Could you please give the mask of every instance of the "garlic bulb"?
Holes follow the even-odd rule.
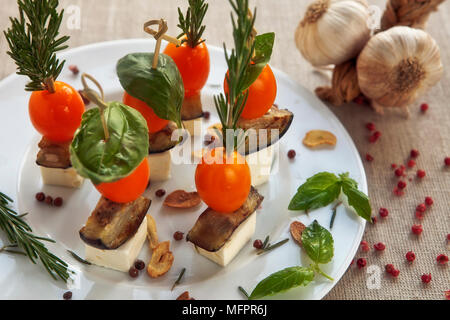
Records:
[[[439,48],[431,36],[422,30],[401,26],[397,26],[377,34],[371,38],[360,54],[357,61],[357,74],[359,86],[363,94],[372,100],[373,107],[378,111],[382,111],[381,107],[405,107],[411,103],[420,95],[439,81],[443,73],[443,67],[441,61]]]
[[[367,3],[363,0],[317,0],[309,6],[302,21],[298,25],[295,35],[295,39],[297,47],[305,58],[314,66],[321,66],[333,64],[340,64],[358,55],[369,39],[371,31],[368,26],[370,19],[370,14]]]

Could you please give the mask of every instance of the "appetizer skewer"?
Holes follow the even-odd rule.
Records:
[[[222,266],[226,266],[250,239],[254,234],[256,223],[256,210],[264,199],[252,186],[252,179],[249,166],[246,162],[245,157],[236,151],[237,145],[245,139],[245,133],[237,127],[238,122],[246,103],[249,93],[241,84],[252,75],[248,68],[254,53],[255,45],[249,41],[253,28],[254,20],[247,15],[248,9],[248,0],[229,0],[238,18],[237,23],[232,15],[235,49],[228,55],[225,47],[225,56],[229,70],[226,80],[229,89],[225,96],[221,94],[215,97],[215,105],[221,121],[221,130],[217,130],[225,147],[215,147],[203,155],[201,163],[196,168],[195,179],[197,190],[201,198],[209,207],[199,218],[189,233],[187,238],[194,246],[197,252]]]
[[[253,186],[259,186],[269,180],[273,162],[276,154],[276,144],[287,131],[293,121],[293,113],[285,109],[279,109],[274,103],[276,98],[277,86],[275,77],[268,63],[271,57],[275,36],[273,32],[258,35],[253,25],[250,35],[241,45],[249,47],[252,52],[250,60],[242,62],[247,64],[238,90],[247,92],[247,97],[240,115],[235,126],[245,131],[245,145],[238,151],[245,155],[251,173]],[[238,12],[237,25],[239,29],[235,35],[235,40],[243,38],[243,28],[247,26],[244,21],[246,20],[254,25],[255,17],[249,9],[246,13]],[[231,72],[227,72],[224,82],[224,91],[227,97],[235,95],[230,89],[228,80]],[[227,116],[223,111],[221,117]],[[219,130],[224,128],[219,125]]]
[[[178,27],[183,31],[178,37],[181,41],[181,45],[177,45],[171,41],[165,48],[164,53],[171,57],[176,64],[182,76],[185,92],[181,114],[185,129],[193,136],[196,134],[194,129],[196,123],[201,123],[203,116],[203,112],[201,98],[201,91],[207,81],[210,70],[210,61],[209,52],[205,42],[202,38],[205,27],[202,23],[208,8],[208,4],[203,0],[189,0],[189,7],[185,16],[178,7],[179,19]]]
[[[87,74],[82,74],[82,80],[84,88],[83,95],[99,107],[87,111],[83,116],[81,126],[77,131],[70,147],[71,160],[79,174],[91,180],[98,191],[102,195],[96,207],[79,233],[81,238],[85,243],[85,259],[97,265],[125,272],[129,270],[139,253],[146,238],[147,221],[146,214],[151,204],[150,200],[141,196],[147,187],[150,171],[147,159],[149,141],[147,124],[143,116],[136,110],[119,102],[105,102],[102,89],[96,80]],[[99,89],[100,95],[87,85],[86,78],[94,82]]]
[[[43,136],[39,144],[40,151],[38,153],[36,163],[40,167],[43,183],[71,187],[79,187],[83,180],[76,172],[70,161],[69,146],[75,131],[80,125],[85,108],[82,98],[76,90],[66,83],[56,80],[66,63],[56,58],[56,53],[68,47],[64,43],[70,38],[66,36],[58,38],[59,30],[63,16],[63,11],[57,12],[58,1],[37,1],[25,0],[18,2],[20,18],[11,19],[11,27],[4,33],[10,49],[8,53],[16,63],[19,75],[27,75],[31,81],[25,87],[25,91],[32,91],[29,101],[29,116],[34,127]]]
[[[116,68],[119,79],[125,91],[123,100],[125,104],[139,111],[146,119],[149,130],[149,139],[148,160],[153,173],[151,177],[151,181],[163,181],[170,178],[171,164],[171,155],[170,151],[179,141],[172,141],[172,133],[178,128],[182,128],[181,117],[181,110],[184,94],[183,82],[179,71],[176,65],[170,57],[159,52],[161,44],[163,38],[178,45],[181,41],[166,35],[167,23],[162,20],[152,20],[144,24],[144,31],[154,36],[157,41],[154,53],[135,53],[129,54],[119,60]],[[153,30],[149,27],[156,24],[160,27],[158,31]]]

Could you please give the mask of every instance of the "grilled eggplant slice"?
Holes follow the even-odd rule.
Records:
[[[40,149],[38,153],[36,163],[40,166],[51,168],[66,169],[71,167],[69,147],[72,141],[61,143],[55,143],[43,137],[38,145]]]
[[[183,103],[181,111],[181,117],[183,121],[189,120],[193,120],[198,118],[203,117],[203,113],[201,99],[201,95],[200,93],[190,97],[185,97]]]
[[[171,149],[179,142],[177,141],[172,141],[172,136],[173,132],[177,129],[177,125],[173,122],[169,122],[167,126],[161,130],[155,133],[149,133],[149,154],[156,153],[161,153]]]
[[[118,248],[134,235],[140,226],[151,204],[151,200],[141,197],[131,202],[123,204],[114,202],[103,197],[101,197],[96,207],[87,221],[86,224],[79,232],[81,239],[87,244],[96,248],[106,250],[112,250]]]
[[[254,129],[253,135],[254,133],[258,142],[257,146],[250,148],[249,141],[253,141],[248,137],[246,138],[245,145],[245,155],[255,152],[269,146],[273,144],[283,137],[288,130],[292,122],[293,118],[293,113],[286,109],[278,109],[278,107],[274,105],[266,114],[261,117],[254,119],[247,120],[240,118],[236,126],[246,131],[250,129]],[[266,139],[267,143],[264,147],[258,148],[260,139],[259,134],[259,129],[267,129],[267,137]],[[272,141],[271,132],[274,129],[278,129],[279,133],[278,139]],[[247,132],[247,134],[251,135],[251,132]]]
[[[195,225],[189,232],[186,239],[195,245],[203,249],[211,252],[215,252],[221,249],[234,232],[260,205],[264,197],[259,194],[255,188],[251,187],[249,195],[246,201],[239,209],[232,213],[219,213],[208,207],[199,217]]]

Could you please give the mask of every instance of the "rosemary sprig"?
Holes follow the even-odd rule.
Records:
[[[38,259],[40,260],[49,274],[56,280],[58,277],[67,282],[70,277],[67,263],[62,260],[50,252],[48,250],[42,241],[45,241],[54,243],[55,241],[51,239],[37,236],[32,233],[32,229],[22,217],[17,214],[14,210],[9,207],[9,203],[13,200],[0,191],[0,228],[5,232],[7,237],[11,244],[16,246],[24,251],[23,253],[30,259],[32,263],[36,264]]]
[[[180,8],[178,8],[179,20],[178,26],[183,32],[177,37],[179,38],[186,35],[186,39],[182,39],[182,43],[186,42],[191,48],[194,48],[206,40],[201,40],[202,35],[206,27],[205,25],[202,25],[205,15],[208,9],[208,4],[203,0],[189,0],[189,9],[188,7],[185,17]]]
[[[180,283],[183,276],[186,270],[186,268],[183,268],[179,275],[177,279],[174,283],[171,288],[171,290],[172,292],[174,288]]]
[[[283,245],[289,241],[289,239],[287,238],[285,239],[280,241],[272,245],[268,244],[267,244],[265,248],[263,245],[263,248],[257,252],[257,255],[265,254],[266,253]]]
[[[225,57],[228,68],[228,73],[226,77],[228,92],[226,95],[222,94],[214,96],[215,106],[220,120],[222,124],[222,132],[221,136],[224,146],[229,147],[232,142],[235,149],[238,144],[237,141],[243,137],[237,137],[234,133],[236,129],[238,121],[248,98],[248,92],[243,90],[245,83],[245,77],[252,58],[255,46],[253,41],[249,41],[252,37],[252,33],[255,20],[256,10],[251,18],[248,12],[248,0],[229,0],[237,19],[231,14],[233,30],[233,35],[235,48],[228,54],[225,43],[224,46]],[[227,129],[232,129],[234,141],[227,143]]]
[[[68,35],[58,38],[59,30],[63,16],[63,10],[58,13],[57,8],[58,4],[58,0],[18,0],[19,14],[19,18],[10,18],[11,26],[4,34],[8,43],[10,51],[7,52],[17,65],[17,74],[28,76],[31,81],[24,87],[28,91],[32,91],[47,90],[54,93],[54,82],[62,70],[65,61],[61,61],[56,58],[56,52],[68,48],[64,43],[69,39]]]

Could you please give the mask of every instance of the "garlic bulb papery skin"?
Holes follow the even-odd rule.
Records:
[[[372,100],[372,104],[376,111],[381,112],[383,107],[406,107],[417,99],[416,98],[438,82],[443,74],[443,68],[440,57],[440,49],[432,37],[424,31],[408,27],[398,26],[379,33],[372,37],[359,56],[357,62],[357,76],[361,92],[367,97]]]
[[[297,47],[305,59],[315,66],[337,65],[349,60],[358,55],[370,37],[371,31],[368,25],[370,18],[370,14],[367,3],[363,0],[315,0],[308,8],[303,19],[298,26],[295,35],[295,40]]]

